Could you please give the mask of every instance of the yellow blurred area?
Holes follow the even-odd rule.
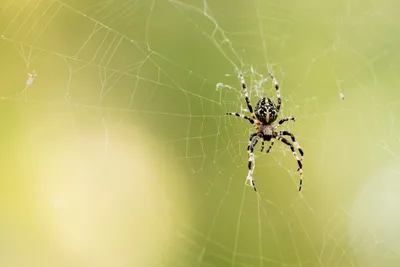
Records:
[[[349,224],[349,232],[350,238],[359,240],[363,245],[362,254],[358,260],[366,265],[379,259],[382,252],[386,254],[385,258],[391,259],[395,259],[400,243],[399,239],[400,235],[400,210],[398,204],[400,201],[400,182],[398,178],[400,174],[400,167],[397,165],[389,165],[375,172],[372,179],[365,184],[360,186],[360,190],[354,199],[350,211],[354,220]],[[353,249],[358,250],[359,244],[353,244]]]
[[[20,159],[8,168],[8,176],[2,177],[2,209],[0,216],[2,222],[0,246],[2,249],[1,266],[156,266],[169,257],[173,257],[174,247],[179,243],[175,234],[179,226],[181,215],[189,207],[182,190],[184,182],[180,174],[171,168],[173,160],[157,147],[158,142],[152,136],[141,129],[120,124],[112,124],[100,123],[98,128],[89,126],[84,129],[72,126],[69,131],[63,132],[65,122],[60,114],[52,114],[60,117],[57,121],[37,112],[33,112],[26,117],[24,131],[14,140]],[[18,171],[21,175],[20,180],[16,180]]]

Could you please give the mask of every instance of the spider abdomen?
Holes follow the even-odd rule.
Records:
[[[270,124],[274,122],[277,118],[278,114],[278,112],[277,108],[275,104],[271,99],[267,97],[263,97],[257,102],[254,113],[257,119],[261,122],[266,124]]]

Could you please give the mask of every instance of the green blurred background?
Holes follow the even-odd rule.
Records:
[[[0,0],[0,121],[1,125],[0,196],[0,266],[216,266],[340,266],[400,266],[400,102],[399,55],[400,33],[399,4],[395,1],[316,1],[116,0],[100,1]],[[256,152],[255,180],[259,193],[244,184],[247,173],[247,139],[253,128],[243,119],[223,115],[228,111],[246,113],[246,108],[238,77],[238,71],[243,71],[254,104],[261,95],[277,98],[267,71],[273,72],[280,83],[283,102],[280,116],[296,116],[296,122],[287,122],[281,127],[294,133],[305,152],[303,192],[297,192],[299,179],[295,160],[286,146],[276,143],[270,154]]]

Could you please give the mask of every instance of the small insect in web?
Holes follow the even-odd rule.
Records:
[[[32,72],[28,73],[28,77],[25,83],[25,85],[24,89],[17,93],[17,95],[25,94],[25,99],[27,99],[27,95],[28,89],[32,85],[35,80],[37,75],[35,70],[32,70]]]
[[[28,78],[26,82],[26,87],[27,87],[31,86],[34,81],[36,77],[36,71],[34,70],[33,69],[32,73],[28,73]]]
[[[299,192],[302,188],[303,168],[302,162],[304,153],[293,134],[288,131],[277,131],[280,125],[287,121],[295,121],[295,117],[287,117],[279,120],[278,125],[273,124],[278,117],[278,114],[281,107],[281,102],[280,89],[277,81],[274,76],[270,73],[269,74],[274,84],[276,91],[278,104],[275,104],[269,97],[262,97],[257,103],[254,110],[249,98],[246,84],[242,73],[240,71],[239,76],[241,85],[245,95],[245,99],[248,109],[251,114],[251,117],[235,112],[228,112],[227,115],[233,115],[247,120],[255,127],[256,131],[250,135],[247,148],[248,156],[248,174],[246,180],[246,184],[248,180],[255,191],[257,191],[253,177],[254,167],[252,168],[254,164],[254,149],[259,140],[262,140],[261,153],[264,149],[264,141],[271,141],[270,145],[266,152],[269,153],[274,143],[274,139],[278,140],[290,147],[291,150],[298,164],[298,170],[300,177]],[[292,141],[292,143],[284,137],[285,136],[289,136]],[[297,154],[294,145],[300,154],[300,158]]]

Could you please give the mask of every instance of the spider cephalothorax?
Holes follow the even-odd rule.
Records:
[[[261,151],[264,151],[264,141],[272,141],[266,153],[269,153],[274,143],[273,139],[279,140],[289,146],[298,164],[298,171],[300,174],[300,181],[299,192],[302,188],[302,179],[303,175],[302,164],[303,151],[297,142],[294,135],[287,131],[277,131],[278,127],[285,122],[291,120],[295,121],[295,117],[287,117],[280,120],[277,125],[273,125],[273,122],[276,121],[281,105],[280,89],[277,81],[271,73],[269,74],[275,86],[278,102],[277,106],[270,98],[266,97],[261,98],[257,103],[253,113],[253,107],[249,99],[246,85],[242,73],[239,73],[239,77],[241,81],[243,91],[244,89],[246,103],[252,117],[234,112],[226,113],[229,115],[234,115],[245,119],[255,126],[256,132],[251,134],[249,140],[247,150],[249,155],[248,166],[248,175],[246,181],[249,180],[255,191],[257,191],[254,183],[253,176],[254,167],[252,167],[254,160],[254,148],[259,140],[262,139]],[[293,143],[291,143],[285,138],[282,136],[289,136]],[[293,145],[295,145],[301,157],[299,158]]]
[[[270,98],[264,97],[257,102],[257,103],[255,107],[254,114],[257,120],[258,119],[261,123],[270,124],[272,123],[277,119],[278,115],[278,110],[275,104]]]
[[[275,131],[275,127],[272,125],[265,124],[261,124],[257,126],[257,135],[263,139],[263,141],[269,141],[277,136],[277,132]]]

